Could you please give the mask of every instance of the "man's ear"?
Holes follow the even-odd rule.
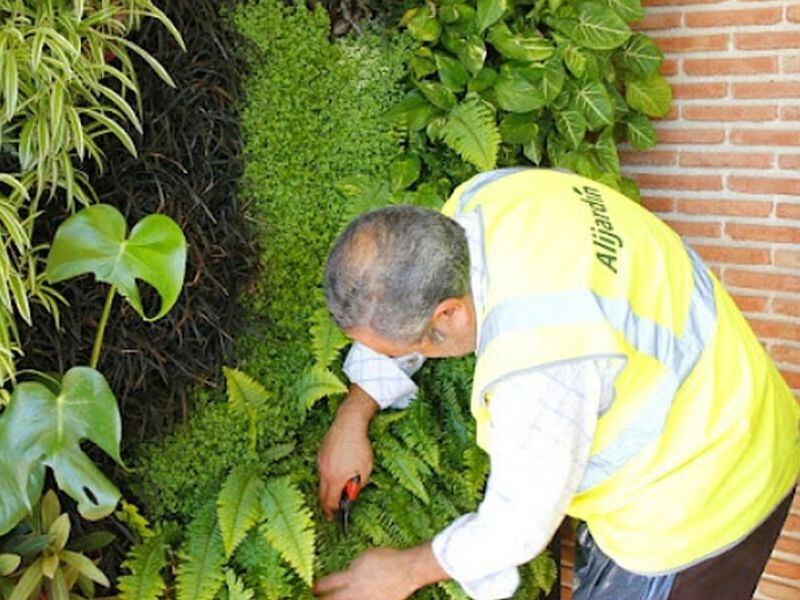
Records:
[[[453,297],[442,300],[436,307],[431,321],[434,328],[446,334],[454,328],[459,329],[469,320],[469,309],[467,303],[467,296],[463,297]]]

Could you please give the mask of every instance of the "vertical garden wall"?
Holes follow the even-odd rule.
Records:
[[[119,534],[114,552],[89,549],[112,578],[106,581],[81,562],[86,572],[67,582],[89,598],[96,592],[84,579],[117,588],[125,599],[311,598],[310,585],[318,576],[344,567],[370,545],[408,546],[427,540],[456,517],[478,506],[488,469],[488,457],[476,447],[468,405],[473,359],[432,361],[419,373],[420,394],[408,410],[380,413],[371,426],[377,467],[353,510],[348,538],[322,517],[317,498],[316,450],[346,389],[339,367],[348,342],[326,315],[320,289],[322,267],[333,239],[349,218],[371,207],[400,202],[438,208],[456,185],[478,171],[510,164],[566,167],[638,197],[636,186],[620,174],[616,146],[622,139],[641,149],[655,143],[650,118],[669,109],[670,90],[657,73],[662,55],[646,36],[632,32],[625,23],[642,15],[639,0],[563,0],[366,3],[362,2],[288,3],[278,0],[222,3],[173,0],[165,11],[183,36],[184,52],[173,32],[153,21],[127,33],[149,53],[134,64],[142,92],[131,125],[99,140],[97,149],[108,157],[105,170],[86,168],[99,200],[119,207],[131,224],[153,211],[171,215],[186,233],[188,256],[184,291],[172,312],[156,325],[143,325],[128,305],[108,325],[104,366],[121,402],[126,470],[114,471],[126,500],[107,527]],[[63,336],[42,313],[23,332],[26,367],[53,371],[88,355],[104,298],[87,279],[59,288],[71,307],[62,314]],[[515,598],[535,599],[555,581],[556,566],[546,553],[522,568],[523,582]],[[25,570],[2,560],[14,548],[0,537],[0,598],[28,599],[17,587]],[[62,508],[51,494],[37,510],[40,541],[48,536]],[[456,583],[445,583],[416,593],[415,598],[466,598]],[[47,244],[66,214],[63,210],[43,218],[36,237]],[[158,290],[142,287],[145,312],[159,308]],[[108,556],[125,552],[124,565]]]

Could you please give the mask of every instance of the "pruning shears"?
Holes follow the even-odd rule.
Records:
[[[353,503],[357,498],[361,488],[361,476],[357,474],[349,479],[342,490],[339,506],[340,520],[342,531],[346,535],[348,531],[348,527],[350,511]]]

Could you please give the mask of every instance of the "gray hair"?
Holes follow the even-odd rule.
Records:
[[[436,306],[445,298],[462,297],[470,292],[468,247],[464,229],[453,220],[433,210],[398,205],[368,212],[353,220],[338,237],[328,258],[324,278],[324,288],[327,305],[334,320],[344,330],[365,326],[388,340],[403,343],[416,343],[433,334],[429,324]]]

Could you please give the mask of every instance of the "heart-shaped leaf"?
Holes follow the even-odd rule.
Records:
[[[48,256],[45,274],[48,281],[56,282],[90,272],[99,280],[114,285],[140,315],[147,321],[157,320],[166,314],[176,301],[183,283],[186,260],[186,240],[180,228],[171,218],[161,214],[148,215],[136,224],[127,238],[125,218],[117,209],[109,205],[97,204],[83,209],[65,220],[58,229]],[[136,281],[140,279],[155,288],[161,299],[161,309],[152,317],[145,315]]]
[[[60,387],[55,390],[38,382],[23,382],[16,386],[8,406],[0,418],[0,476],[3,487],[0,534],[16,524],[7,522],[7,517],[27,513],[40,496],[46,466],[52,469],[59,487],[77,501],[80,513],[87,519],[99,519],[111,513],[119,498],[119,491],[100,471],[79,445],[84,440],[91,441],[120,464],[119,444],[121,436],[121,420],[115,397],[102,374],[88,367],[74,367],[65,374]]]

